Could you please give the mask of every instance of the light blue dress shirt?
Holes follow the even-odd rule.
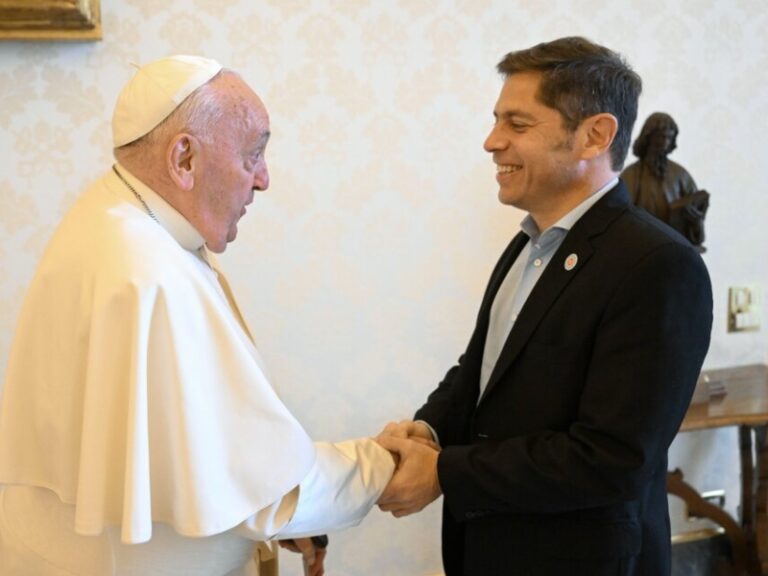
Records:
[[[568,232],[579,219],[606,193],[617,184],[619,178],[614,178],[571,210],[554,224],[541,233],[531,215],[526,216],[521,223],[521,229],[530,238],[508,272],[497,293],[492,306],[481,369],[479,399],[482,397],[500,353],[515,322],[528,297],[565,238]]]

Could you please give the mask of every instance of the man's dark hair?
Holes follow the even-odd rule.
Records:
[[[584,119],[599,113],[609,113],[616,117],[618,124],[617,132],[610,149],[612,168],[617,171],[622,169],[629,147],[633,126],[637,116],[638,100],[642,87],[642,81],[619,54],[581,37],[566,37],[507,54],[498,64],[497,70],[506,77],[522,72],[540,72],[542,76],[537,97],[543,104],[560,112],[566,131],[573,132]]]

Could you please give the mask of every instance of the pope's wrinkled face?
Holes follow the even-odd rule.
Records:
[[[236,239],[239,219],[246,214],[246,206],[253,201],[255,191],[268,189],[269,177],[265,156],[265,152],[270,133],[268,114],[260,99],[239,77],[233,75],[221,79],[216,88],[225,91],[224,117],[214,128],[211,141],[204,143],[201,161],[201,176],[195,180],[195,192],[198,196],[198,229],[205,239],[209,249],[217,253],[224,252],[228,243]]]

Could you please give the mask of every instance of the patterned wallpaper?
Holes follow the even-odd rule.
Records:
[[[562,35],[582,34],[623,52],[645,80],[639,121],[657,109],[672,114],[681,130],[674,156],[712,196],[705,255],[715,285],[716,319],[708,367],[766,361],[768,327],[751,334],[725,334],[727,286],[746,283],[768,286],[766,243],[760,225],[768,219],[768,178],[763,166],[768,149],[764,108],[768,98],[768,13],[762,0],[555,0],[545,3],[519,0],[102,0],[104,40],[98,43],[1,43],[0,52],[0,371],[4,371],[21,299],[49,235],[78,192],[111,164],[109,120],[117,92],[132,73],[131,62],[143,63],[165,54],[185,52],[208,55],[241,72],[264,100],[271,114],[273,138],[268,151],[272,180],[270,189],[258,197],[222,261],[283,397],[314,437],[334,439],[375,433],[388,419],[408,417],[461,352],[468,338],[487,276],[502,248],[516,231],[521,213],[497,204],[492,165],[482,146],[500,84],[493,67],[505,52]],[[419,516],[397,521],[376,511],[357,529],[334,536],[328,564],[330,576],[394,575],[423,576],[439,572],[439,505],[434,504]],[[670,455],[702,489],[737,485],[739,477],[724,476],[713,460],[735,455],[735,439],[727,433],[680,438]],[[283,572],[300,575],[298,563],[288,558]]]

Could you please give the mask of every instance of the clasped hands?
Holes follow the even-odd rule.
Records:
[[[397,518],[412,514],[421,510],[440,496],[442,492],[437,478],[437,460],[440,449],[433,439],[430,430],[422,423],[407,420],[399,422],[387,424],[374,440],[391,453],[395,461],[396,470],[377,503],[382,511],[390,512]],[[310,538],[298,538],[280,541],[280,546],[303,555],[306,574],[310,576],[323,576],[326,549],[316,547]]]
[[[440,448],[434,441],[429,428],[422,423],[405,420],[400,422],[387,424],[375,439],[381,446],[389,451],[395,460],[396,468],[393,476],[377,503],[382,511],[390,512],[397,518],[418,512],[436,499],[442,494],[437,475],[437,462]]]

